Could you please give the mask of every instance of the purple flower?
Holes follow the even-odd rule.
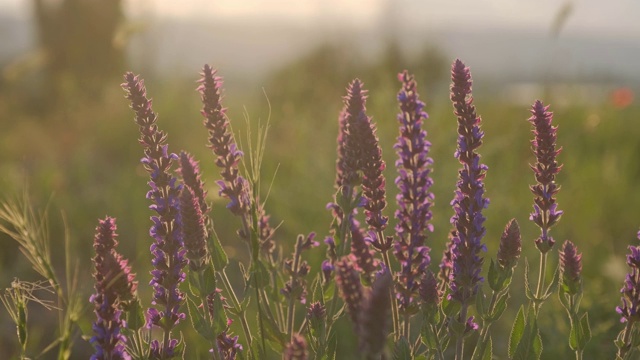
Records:
[[[499,264],[504,268],[511,269],[516,265],[521,253],[521,238],[519,226],[516,220],[512,219],[506,226],[501,238],[497,258]]]
[[[96,254],[93,260],[95,267],[94,277],[96,293],[91,296],[89,301],[93,303],[96,319],[92,327],[95,335],[89,340],[95,347],[96,351],[90,359],[95,360],[118,359],[132,359],[125,349],[126,337],[120,332],[126,325],[122,315],[123,306],[134,299],[137,283],[128,262],[116,252],[117,239],[115,219],[108,217],[98,223],[94,240],[94,247]]]
[[[337,286],[340,291],[340,294],[347,306],[347,311],[354,326],[357,326],[362,304],[362,300],[364,296],[364,290],[361,283],[359,274],[349,257],[344,257],[335,264]]]
[[[324,282],[327,283],[331,280],[333,271],[334,271],[334,267],[330,260],[324,260],[322,263],[321,268],[323,275]]]
[[[363,273],[366,278],[370,278],[372,273],[375,271],[378,266],[378,260],[374,258],[374,252],[370,249],[369,244],[372,241],[370,237],[365,238],[365,237],[356,220],[352,218],[351,221],[351,252],[349,255],[357,269]],[[373,236],[375,239],[375,234]]]
[[[575,245],[571,241],[566,240],[560,253],[560,268],[562,275],[562,282],[569,295],[573,295],[577,294],[581,291],[582,283],[581,277],[582,267],[582,261],[581,263],[582,254],[578,253]]]
[[[388,333],[390,323],[391,303],[390,292],[392,284],[392,278],[390,272],[385,269],[382,274],[378,275],[376,280],[373,284],[371,292],[363,301],[362,312],[360,317],[358,326],[359,328],[360,350],[366,359],[379,359],[384,349]]]
[[[627,257],[627,264],[630,268],[630,272],[626,276],[624,285],[620,291],[623,294],[621,300],[622,304],[615,309],[621,316],[621,322],[635,322],[640,320],[640,246],[629,246],[630,253]]]
[[[309,305],[307,312],[307,319],[312,322],[316,321],[324,321],[324,320],[326,316],[326,306],[319,302],[315,302]]]
[[[291,339],[290,343],[288,343],[284,351],[283,356],[283,360],[307,360],[308,358],[307,344],[305,339],[302,335],[298,334],[294,334]]]
[[[459,177],[454,199],[451,203],[455,213],[451,219],[454,229],[452,233],[452,259],[453,263],[451,287],[451,294],[452,298],[466,305],[475,295],[482,279],[480,275],[483,261],[478,255],[481,251],[486,249],[481,241],[485,233],[484,223],[485,219],[481,211],[488,206],[489,201],[484,196],[484,186],[483,181],[488,167],[480,163],[480,156],[476,151],[482,143],[483,133],[480,128],[481,118],[477,116],[471,93],[472,83],[470,71],[460,60],[456,60],[452,67],[452,74],[451,99],[458,122],[458,145],[455,155],[463,166],[459,171]]]
[[[562,166],[557,163],[556,158],[562,149],[556,149],[557,126],[552,126],[553,113],[548,111],[549,106],[545,106],[539,100],[534,103],[531,110],[532,116],[527,120],[535,126],[533,131],[535,138],[531,141],[532,149],[536,156],[537,162],[530,166],[534,172],[537,183],[529,187],[534,195],[534,211],[530,215],[530,219],[541,228],[541,235],[536,241],[536,246],[544,254],[551,249],[555,241],[549,234],[549,230],[559,219],[563,212],[557,209],[555,196],[560,188],[554,181]]]
[[[420,281],[419,292],[420,297],[423,303],[428,306],[437,306],[440,302],[442,297],[442,293],[438,287],[438,281],[435,276],[431,270],[426,270]]]
[[[180,196],[180,205],[179,220],[181,224],[182,233],[182,237],[186,251],[186,256],[189,261],[189,266],[192,271],[202,271],[205,265],[207,257],[207,231],[205,225],[205,218],[202,212],[199,200],[194,191],[191,187],[185,184],[182,189]]]
[[[398,222],[395,228],[399,238],[395,246],[395,254],[401,265],[399,291],[398,295],[400,312],[411,312],[416,309],[409,309],[418,290],[418,280],[430,261],[429,254],[430,250],[425,244],[427,233],[433,231],[433,226],[429,222],[432,217],[431,208],[434,196],[429,190],[433,182],[429,176],[431,171],[430,167],[433,161],[428,156],[430,144],[426,139],[427,133],[422,128],[423,121],[429,117],[423,110],[425,104],[418,99],[417,84],[413,76],[406,71],[397,75],[402,84],[402,88],[398,94],[400,112],[397,117],[400,124],[398,140],[394,147],[398,156],[396,163],[399,175],[395,181],[400,191],[396,198],[398,205],[398,209],[395,213]]]
[[[199,90],[203,106],[201,113],[205,117],[204,124],[208,130],[210,147],[216,156],[216,164],[221,170],[223,180],[216,182],[220,187],[220,195],[231,200],[227,206],[234,215],[243,216],[248,214],[250,208],[249,187],[248,182],[240,175],[238,166],[243,154],[237,147],[229,127],[229,123],[225,113],[226,109],[221,106],[221,95],[222,79],[215,76],[216,72],[209,65],[205,65],[201,74]]]
[[[200,171],[198,163],[189,153],[182,151],[179,156],[179,160],[180,166],[178,171],[185,185],[191,188],[198,202],[202,215],[206,217],[210,210],[205,200],[207,192],[204,189],[204,184],[201,178]]]
[[[147,310],[147,326],[155,325],[161,327],[167,336],[161,345],[157,340],[151,343],[152,356],[165,359],[175,356],[175,347],[179,342],[169,336],[171,331],[186,315],[180,312],[180,308],[186,296],[179,289],[179,285],[186,278],[183,269],[187,262],[181,236],[180,224],[176,221],[179,209],[179,194],[182,188],[171,174],[172,163],[179,158],[168,152],[167,138],[166,133],[158,129],[156,122],[157,117],[152,108],[152,102],[147,98],[143,80],[129,72],[125,76],[126,82],[122,85],[135,113],[135,121],[139,126],[141,135],[139,142],[143,145],[145,157],[141,160],[150,176],[148,197],[152,202],[150,208],[156,212],[158,216],[153,216],[150,234],[155,240],[150,249],[153,255],[152,263],[154,267],[150,284],[154,289],[152,305],[163,307],[161,311],[153,307]]]
[[[375,231],[380,232],[386,228],[388,221],[388,217],[382,215],[382,211],[386,207],[385,188],[385,180],[382,173],[385,168],[385,163],[382,159],[382,152],[379,146],[375,125],[371,122],[371,118],[366,115],[366,90],[362,90],[362,82],[356,78],[347,89],[348,95],[344,98],[345,106],[339,120],[344,122],[344,145],[342,165],[343,169],[338,169],[338,175],[342,171],[344,179],[344,185],[355,186],[361,181],[365,201],[364,206],[367,224]],[[338,167],[341,162],[340,157],[341,149],[339,148]]]
[[[266,213],[262,204],[258,208],[259,215],[258,220],[258,226],[259,232],[258,232],[260,243],[260,248],[264,255],[269,256],[273,253],[276,247],[275,243],[273,239],[273,235],[275,231],[270,224],[270,216],[266,214]]]
[[[217,343],[219,351],[223,360],[235,360],[238,353],[242,351],[243,349],[242,345],[238,343],[238,336],[229,335],[227,331],[223,331],[222,333],[217,336]]]
[[[454,232],[450,232],[449,235],[449,239],[446,244],[445,250],[443,251],[443,255],[441,261],[439,265],[439,269],[438,278],[441,284],[441,290],[446,289],[451,279],[453,268],[453,263],[452,250],[454,246],[453,240]]]

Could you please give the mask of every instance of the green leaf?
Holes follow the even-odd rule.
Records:
[[[582,317],[581,316],[580,323],[580,327],[582,328],[583,338],[583,343],[580,344],[580,349],[582,350],[590,340],[592,336],[589,321],[588,313],[586,311]]]
[[[393,354],[393,360],[412,360],[411,353],[410,345],[409,344],[405,337],[401,337],[399,341],[396,342],[394,347]]]
[[[505,293],[505,294],[499,296],[499,297],[495,305],[494,310],[490,315],[490,321],[493,322],[499,319],[507,308],[507,301],[510,297],[509,293]]]
[[[546,292],[543,298],[544,299],[548,298],[551,294],[555,292],[558,287],[559,282],[560,278],[560,266],[558,265],[555,270],[553,279],[552,281],[547,288]]]
[[[422,343],[429,349],[437,349],[437,343],[435,333],[433,332],[433,328],[428,323],[424,323],[422,327],[421,336]]]
[[[476,308],[479,314],[484,319],[487,315],[487,310],[485,307],[485,297],[481,287],[479,287],[477,292],[476,295],[475,300]]]
[[[542,339],[537,326],[537,322],[538,321],[534,320],[534,330],[531,331],[535,332],[535,335],[534,340],[533,340],[533,359],[537,360],[540,359],[543,348],[543,346]],[[530,360],[532,357],[529,357]]]
[[[500,282],[499,269],[498,271],[497,266],[493,259],[491,259],[491,260],[488,273],[488,282],[490,287],[493,291],[498,292],[502,290],[502,285]]]
[[[221,294],[218,292],[213,292],[213,300],[212,304],[213,308],[213,316],[212,321],[214,333],[218,334],[223,331],[227,328],[227,316]]]
[[[526,295],[528,299],[533,301],[535,298],[535,296],[532,290],[531,290],[529,278],[529,266],[527,258],[525,258],[525,261],[524,278]]]
[[[569,316],[571,316],[571,312],[570,305],[567,295],[566,290],[564,286],[560,286],[558,289],[558,296],[560,301],[563,306],[567,311],[569,314]]]
[[[200,284],[201,290],[205,293],[200,294],[205,296],[212,293],[216,291],[216,284],[215,271],[212,265],[208,265],[203,270],[201,279]]]
[[[443,297],[442,303],[443,311],[447,317],[452,317],[459,312],[461,308],[461,304],[459,302],[452,299],[447,299],[446,295],[445,297]]]
[[[537,325],[535,314],[533,307],[530,307],[525,319],[525,326],[521,338],[514,355],[513,356],[513,360],[538,360],[542,351],[542,342]]]
[[[492,360],[492,340],[490,336],[489,336],[488,340],[484,353],[482,357],[482,360]]]
[[[210,236],[209,249],[211,255],[212,263],[216,271],[221,272],[228,264],[228,257],[221,244],[216,233],[213,230],[209,232],[213,235]]]
[[[524,333],[525,327],[524,307],[521,306],[517,314],[516,318],[514,322],[510,336],[508,354],[510,358],[514,358],[516,351]]]
[[[144,311],[140,303],[139,299],[136,299],[129,307],[126,314],[127,326],[130,330],[136,331],[141,328],[145,325]]]
[[[570,327],[569,342],[570,348],[574,351],[578,349],[579,338],[581,337],[582,328],[581,327],[579,323],[577,325],[576,322],[572,319],[570,319]]]
[[[209,341],[213,341],[216,337],[214,332],[210,325],[198,308],[194,301],[188,296],[186,303],[187,302],[188,311],[191,322],[194,329],[202,336]]]

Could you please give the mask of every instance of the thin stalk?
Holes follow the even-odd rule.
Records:
[[[627,351],[630,349],[631,345],[630,343],[632,331],[634,323],[634,321],[628,320],[625,328],[624,331],[623,339],[622,339],[624,346],[618,349],[618,357],[624,359],[626,359]]]
[[[299,237],[296,246],[294,255],[292,271],[290,280],[292,289],[298,286],[297,281],[298,274],[301,254],[301,241]],[[289,337],[291,340],[293,337],[293,329],[295,317],[295,300],[294,296],[290,296],[289,299],[288,309],[287,316],[287,328],[286,330]]]
[[[252,337],[248,323],[246,319],[246,311],[241,305],[232,287],[225,270],[223,269],[222,271],[218,272],[223,283],[226,292],[230,295],[230,299],[236,312],[239,314],[240,321],[246,338],[247,344],[249,349],[251,349]]]
[[[434,334],[437,346],[436,349],[437,354],[437,358],[440,360],[444,360],[445,359],[443,353],[443,351],[441,347],[441,341],[439,336],[439,332],[437,328],[434,324],[430,324],[431,329]]]
[[[400,318],[399,314],[398,307],[395,297],[393,295],[393,290],[389,294],[390,298],[391,297],[392,319],[394,335],[395,340],[398,340],[400,336],[399,332],[401,328],[400,325]],[[385,265],[391,272],[391,264],[388,252],[386,251],[382,253],[383,261]],[[379,234],[380,237],[383,234]]]
[[[337,250],[337,257],[339,258],[345,255],[346,249],[346,245],[349,239],[347,230],[350,222],[350,217],[352,214],[352,210],[347,217],[347,212],[343,208],[343,217],[341,221],[340,227],[339,234],[340,245]],[[327,314],[327,322],[328,320],[327,332],[329,332],[333,324],[333,318],[335,314],[336,308],[338,301],[338,294],[339,292],[337,288],[334,292],[329,311]],[[347,189],[347,194],[343,194],[347,201],[351,201],[352,194],[352,190],[349,186]]]
[[[205,294],[202,288],[198,289],[201,303],[204,308],[204,315],[206,319],[210,317],[209,311],[207,311],[207,294]],[[211,342],[213,352],[213,356],[214,360],[220,360],[220,356],[217,342],[215,338]],[[204,280],[203,271],[197,271],[198,281],[198,286],[204,284]],[[213,319],[212,320],[213,323]]]
[[[457,336],[456,343],[456,354],[455,359],[458,360],[462,360],[463,358],[464,346],[464,334],[459,334],[459,336]],[[468,305],[464,302],[461,309],[460,314],[460,319],[465,322],[466,322],[467,313],[468,307]]]
[[[491,326],[493,322],[491,321],[486,321],[486,323],[484,322],[477,341],[476,347],[473,354],[473,360],[480,359],[483,354],[484,354],[489,336],[489,331]],[[494,290],[490,303],[489,310],[489,314],[492,314],[495,308],[500,292],[495,292]]]
[[[546,253],[541,253],[540,260],[540,265],[538,281],[536,292],[536,298],[541,299],[545,281],[547,256],[549,254],[545,252]],[[542,304],[535,302],[534,305],[536,316]]]

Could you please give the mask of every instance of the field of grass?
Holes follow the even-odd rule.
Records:
[[[144,306],[150,303],[150,270],[149,203],[145,196],[148,178],[139,161],[142,155],[134,118],[119,86],[119,79],[113,79],[101,100],[72,102],[43,113],[8,88],[0,96],[0,183],[2,199],[18,198],[26,191],[33,206],[41,211],[48,207],[53,262],[59,272],[65,270],[63,213],[72,243],[72,262],[79,267],[80,291],[88,301],[79,322],[82,335],[90,336],[93,316],[88,299],[94,288],[90,274],[93,234],[98,219],[108,215],[118,218],[121,252],[130,260],[141,285],[139,290]],[[400,86],[394,75],[403,69],[392,62],[360,67],[335,63],[317,55],[292,65],[249,91],[229,90],[224,100],[237,139],[245,146],[256,137],[258,124],[270,123],[262,174],[262,193],[268,196],[265,208],[279,228],[274,239],[290,253],[297,234],[315,231],[320,239],[329,234],[331,214],[324,208],[334,194],[337,120],[348,80],[359,76],[369,91],[368,114],[375,120],[385,161],[389,205],[385,213],[393,218],[396,175],[394,145],[398,132],[396,95]],[[558,161],[564,165],[556,181],[562,186],[557,201],[564,214],[552,233],[558,243],[549,260],[555,267],[559,245],[566,239],[572,240],[583,254],[584,297],[581,307],[590,313],[593,338],[585,351],[588,359],[613,358],[615,351],[613,340],[622,327],[615,311],[626,270],[624,257],[630,244],[639,244],[635,234],[640,226],[640,191],[636,188],[640,177],[640,109],[636,104],[620,109],[605,101],[590,105],[554,107],[564,99],[546,98],[544,92],[537,96],[554,111],[554,123],[558,125],[558,143],[563,149]],[[513,217],[521,223],[523,255],[536,270],[538,256],[533,242],[540,230],[528,219],[534,199],[528,187],[535,182],[529,164],[536,161],[530,149],[531,129],[529,108],[503,102],[497,89],[482,86],[481,80],[476,80],[475,101],[485,132],[484,144],[479,151],[489,168],[486,180],[486,196],[492,201],[486,212],[486,261],[496,253],[502,228]],[[147,79],[146,85],[159,117],[159,126],[169,134],[170,152],[190,151],[200,162],[213,208],[211,214],[217,233],[232,261],[232,273],[237,272],[237,262],[248,262],[246,246],[235,235],[240,223],[225,210],[225,201],[217,195],[218,171],[206,146],[206,134],[199,111],[201,105],[194,86],[200,69],[194,69],[192,78],[176,80]],[[434,166],[434,231],[427,243],[431,247],[432,267],[436,270],[450,230],[451,202],[459,165],[453,155],[456,143],[456,122],[448,97],[446,65],[431,69],[412,63],[429,118],[426,124]],[[542,359],[559,359],[572,357],[567,341],[568,322],[555,295],[544,306],[539,319],[544,346]],[[0,287],[7,288],[15,277],[31,281],[39,279],[10,237],[0,235]],[[509,331],[518,306],[526,302],[523,287],[523,260],[516,270],[509,310],[494,328],[494,351],[503,359],[506,353]],[[55,313],[33,305],[29,323],[31,354],[38,354],[52,338],[50,329],[58,325]],[[15,329],[2,309],[0,315],[0,353],[17,355]],[[74,350],[79,358],[91,353],[91,345],[78,336]],[[188,359],[206,357],[206,344],[188,348]],[[312,267],[318,267],[326,252],[323,244],[312,251]],[[184,325],[186,342],[197,343],[201,340]],[[251,124],[253,139],[246,140],[247,123]],[[349,336],[350,326],[345,320],[342,332]],[[42,358],[54,358],[54,350]]]

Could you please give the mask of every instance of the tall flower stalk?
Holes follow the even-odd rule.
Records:
[[[623,286],[620,291],[622,295],[621,300],[621,305],[616,308],[617,313],[621,316],[620,321],[625,324],[625,328],[620,332],[615,342],[618,350],[616,359],[632,359],[634,354],[638,354],[639,351],[637,345],[640,341],[640,336],[637,325],[640,321],[640,246],[629,246],[629,254],[627,255],[626,262],[629,267],[629,271],[626,276]],[[638,238],[640,238],[640,232],[638,232]]]
[[[577,248],[571,241],[566,240],[561,250],[559,259],[561,276],[561,285],[559,288],[559,297],[562,304],[565,308],[569,317],[570,323],[569,347],[575,352],[576,360],[582,360],[584,348],[591,337],[591,332],[588,317],[588,313],[580,314],[579,307],[582,296],[583,285],[582,282],[582,254],[579,253]]]
[[[470,71],[461,60],[456,60],[452,67],[452,83],[450,96],[458,122],[458,145],[455,154],[462,166],[460,170],[454,199],[451,203],[455,213],[451,219],[454,229],[452,233],[452,275],[450,284],[451,292],[451,298],[460,303],[461,307],[459,318],[453,321],[460,324],[468,324],[464,327],[460,326],[456,334],[457,338],[456,349],[456,359],[463,359],[463,349],[464,337],[472,323],[472,318],[467,319],[467,311],[470,303],[475,296],[483,279],[480,275],[483,261],[479,256],[480,252],[486,250],[485,245],[481,242],[485,232],[482,210],[488,206],[489,200],[484,197],[484,185],[483,181],[488,167],[480,162],[480,156],[476,150],[481,146],[484,133],[480,128],[481,118],[477,115],[471,94],[472,84]]]
[[[548,110],[550,106],[544,106],[542,102],[538,100],[534,104],[531,111],[532,115],[528,120],[534,127],[533,132],[534,138],[531,142],[533,151],[536,156],[536,163],[531,165],[537,183],[529,187],[534,195],[534,210],[530,215],[530,219],[541,229],[541,234],[535,241],[536,246],[540,252],[540,265],[538,281],[535,296],[535,308],[537,313],[542,303],[545,280],[547,257],[549,251],[556,242],[548,232],[560,218],[563,212],[557,209],[556,195],[560,188],[556,183],[555,179],[561,168],[556,159],[562,149],[556,149],[557,127],[552,125],[553,113]]]
[[[428,155],[431,144],[426,139],[427,133],[422,127],[424,121],[428,119],[428,115],[423,109],[425,105],[419,98],[415,78],[406,71],[397,75],[402,85],[397,97],[400,109],[397,119],[400,125],[399,130],[400,134],[394,147],[398,157],[395,164],[399,174],[395,181],[400,191],[396,198],[398,206],[395,215],[398,221],[395,227],[398,240],[394,245],[394,253],[400,264],[399,281],[397,287],[397,295],[399,313],[403,318],[403,325],[401,334],[408,339],[410,338],[409,329],[410,317],[418,311],[416,299],[420,280],[430,262],[429,254],[430,250],[425,244],[427,239],[427,233],[433,231],[433,227],[430,221],[432,217],[431,208],[434,196],[429,190],[434,181],[430,178],[432,160]]]
[[[186,279],[183,270],[187,263],[181,237],[180,225],[177,219],[179,208],[179,195],[182,187],[172,173],[172,163],[178,159],[177,155],[168,152],[167,134],[157,128],[157,116],[152,109],[152,102],[147,97],[143,80],[129,72],[125,76],[125,81],[122,85],[135,113],[135,121],[139,127],[141,135],[139,141],[143,147],[145,156],[141,160],[145,169],[150,175],[148,198],[153,202],[150,208],[158,214],[151,217],[152,223],[150,234],[155,241],[151,246],[153,270],[150,284],[154,289],[152,306],[147,313],[147,327],[157,326],[163,330],[162,342],[154,339],[151,343],[151,357],[159,359],[168,359],[179,356],[178,339],[172,337],[172,329],[186,317],[180,310],[186,296],[178,287]]]
[[[125,349],[126,339],[122,332],[126,325],[123,316],[123,308],[136,297],[137,283],[127,260],[123,259],[121,255],[116,252],[117,239],[115,219],[107,217],[98,224],[94,240],[94,247],[96,254],[93,260],[95,267],[94,275],[96,292],[90,297],[90,301],[94,306],[94,312],[97,318],[93,325],[94,335],[91,340],[97,350],[91,358],[93,360],[101,360],[132,359]]]

